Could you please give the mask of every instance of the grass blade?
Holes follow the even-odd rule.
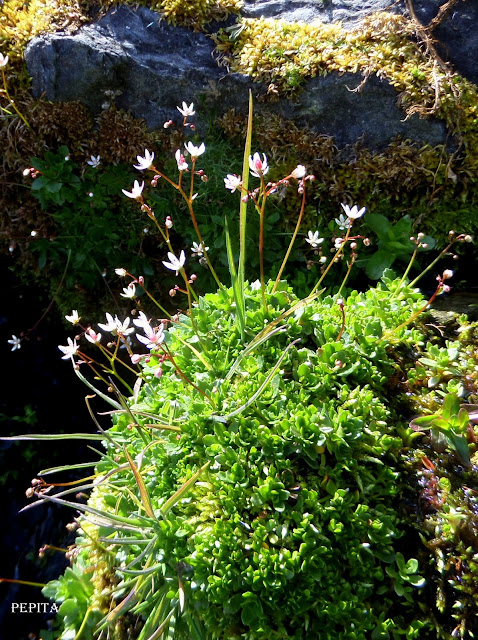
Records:
[[[124,446],[124,452],[128,461],[130,465],[140,492],[141,499],[144,509],[148,516],[154,520],[157,520],[152,509],[150,498],[143,480],[141,475],[129,453]]]
[[[203,471],[209,466],[210,462],[209,461],[204,465],[185,483],[167,500],[161,508],[161,512],[163,516],[184,496],[191,487],[197,480]]]

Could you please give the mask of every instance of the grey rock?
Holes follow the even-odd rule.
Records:
[[[356,25],[366,16],[378,11],[389,10],[394,10],[391,0],[261,0],[245,0],[241,13],[244,17],[257,18],[263,17],[268,18],[282,19],[292,22],[309,22],[317,20],[327,23],[342,21],[344,27],[352,27]]]
[[[433,30],[432,35],[436,41],[435,45],[438,53],[444,60],[450,62],[457,71],[472,82],[478,85],[478,0],[459,0],[445,16],[439,25]],[[428,25],[437,14],[440,7],[445,2],[437,0],[415,0],[414,7],[417,18],[423,25]]]
[[[176,108],[183,101],[197,103],[201,95],[213,113],[219,115],[232,108],[246,113],[249,87],[255,95],[265,93],[267,88],[238,73],[229,73],[214,60],[214,42],[205,35],[169,25],[166,21],[160,21],[157,14],[145,8],[133,9],[121,5],[95,24],[83,27],[73,35],[56,33],[33,39],[26,50],[26,61],[33,80],[33,94],[54,101],[80,100],[96,115],[114,99],[116,105],[145,120],[151,129],[161,127],[166,120],[180,118]],[[316,132],[333,136],[339,148],[360,140],[372,149],[383,148],[398,134],[419,144],[439,144],[446,139],[444,123],[431,119],[422,120],[415,116],[405,121],[405,113],[396,106],[397,94],[387,81],[370,76],[360,91],[353,91],[362,81],[361,74],[330,74],[309,80],[296,100],[261,103],[256,101],[255,112],[275,113],[309,127]]]

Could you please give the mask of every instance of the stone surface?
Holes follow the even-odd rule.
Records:
[[[432,35],[436,40],[437,51],[444,60],[450,62],[458,72],[474,83],[478,85],[478,66],[476,62],[478,58],[478,0],[459,0],[446,15],[442,22],[433,30]],[[422,24],[427,25],[436,16],[443,1],[435,0],[415,0],[414,4],[416,16]]]
[[[344,27],[357,25],[365,16],[378,11],[393,10],[390,0],[264,0],[245,0],[241,13],[244,17],[253,18],[281,18],[291,22],[319,20],[325,23],[342,21]]]
[[[134,116],[144,118],[151,129],[161,127],[166,120],[178,118],[177,106],[183,101],[197,103],[201,94],[214,113],[220,115],[230,108],[246,111],[248,89],[252,86],[254,95],[266,93],[266,88],[237,73],[229,73],[214,60],[214,42],[204,34],[172,26],[148,9],[119,6],[96,24],[85,26],[73,35],[56,33],[33,39],[26,50],[26,61],[33,80],[33,94],[55,101],[79,100],[97,114],[110,103],[112,93],[116,105],[131,112]],[[358,139],[371,148],[383,148],[397,134],[418,143],[439,144],[446,139],[444,124],[434,119],[421,119],[416,116],[405,120],[404,112],[396,106],[397,94],[387,81],[370,77],[359,92],[353,91],[361,83],[362,75],[330,73],[310,80],[296,100],[261,103],[256,100],[255,110],[277,113],[309,127],[314,131],[332,136],[339,147],[355,143]]]

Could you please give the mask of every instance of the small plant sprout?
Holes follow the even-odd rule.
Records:
[[[414,431],[430,431],[430,438],[433,448],[438,451],[443,451],[447,446],[456,454],[462,464],[467,467],[471,466],[468,435],[474,440],[473,430],[469,421],[478,417],[477,407],[473,405],[461,405],[457,396],[453,394],[447,394],[444,400],[442,412],[431,415],[418,417],[411,421],[410,426]]]

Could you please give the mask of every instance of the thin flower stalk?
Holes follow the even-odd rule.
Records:
[[[344,247],[347,242],[349,238],[351,229],[351,225],[350,224],[347,230],[342,242],[336,252],[334,256],[330,261],[327,267],[324,271],[322,275],[314,287],[311,291],[309,295],[314,294],[318,289],[321,284],[331,268],[343,251]]]
[[[457,241],[464,242],[467,234],[461,234],[453,238],[449,243],[431,263],[410,283],[409,287],[414,287],[419,280],[436,265],[439,260],[446,254]]]
[[[306,195],[306,191],[304,187],[302,194],[302,198],[301,207],[299,215],[293,235],[290,242],[286,253],[278,273],[272,289],[272,293],[274,294],[276,290],[278,285],[284,269],[286,265],[294,244],[301,225],[305,209]]]
[[[27,127],[28,129],[32,129],[29,123],[17,107],[14,101],[11,97],[8,91],[6,75],[2,65],[1,70],[3,82],[3,92],[8,102],[12,107],[16,113]],[[2,109],[5,111],[7,109]],[[7,58],[8,61],[8,55]]]

